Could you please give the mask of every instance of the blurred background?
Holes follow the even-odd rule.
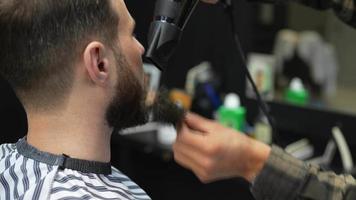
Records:
[[[241,0],[233,0],[233,6],[236,31],[247,59],[247,65],[260,92],[270,107],[280,137],[279,144],[300,159],[309,160],[324,155],[326,146],[333,140],[333,128],[337,127],[344,137],[352,154],[356,156],[356,141],[353,136],[356,130],[356,55],[356,30],[341,22],[332,11],[319,11],[293,3],[275,5],[254,3]],[[171,99],[186,108],[244,132],[252,137],[267,143],[272,143],[271,128],[259,109],[250,85],[246,80],[242,61],[234,44],[230,17],[222,5],[209,5],[200,3],[186,28],[179,45],[166,70],[159,76],[147,62],[145,68],[150,79],[153,92],[161,85],[169,89]],[[155,124],[154,125],[121,133],[114,133],[112,141],[112,163],[144,188],[153,199],[209,199],[213,200],[234,199],[253,199],[249,191],[249,184],[240,179],[227,180],[205,185],[200,183],[193,174],[177,165],[172,158],[170,147],[175,137],[174,130]],[[10,88],[5,81],[1,81],[0,117],[2,129],[0,143],[15,142],[26,134],[26,114]],[[135,32],[139,41],[147,47],[147,30],[153,18],[155,0],[127,0],[126,4],[137,24]],[[243,108],[235,125],[234,119],[229,122],[229,117],[223,110],[226,95],[232,93],[239,96],[240,102],[239,107]],[[335,147],[333,157],[322,163],[325,168],[353,174],[354,170],[346,168],[343,164],[345,159],[354,159],[354,156],[342,156]]]

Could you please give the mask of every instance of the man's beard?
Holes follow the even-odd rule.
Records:
[[[118,82],[116,88],[116,93],[113,98],[111,103],[110,103],[106,112],[106,118],[108,125],[118,131],[127,128],[144,124],[148,122],[150,113],[152,117],[151,120],[176,126],[180,124],[185,114],[184,110],[180,108],[170,101],[166,90],[159,91],[152,105],[146,105],[145,101],[147,94],[147,90],[145,86],[143,86],[135,75],[131,70],[132,68],[123,56],[116,52],[116,60],[118,68]]]

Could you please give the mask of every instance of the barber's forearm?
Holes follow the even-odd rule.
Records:
[[[275,200],[296,199],[297,196],[301,189],[301,187],[305,182],[305,180],[308,175],[308,169],[307,165],[303,162],[294,158],[287,154],[280,148],[276,146],[273,146],[269,157],[263,168],[257,176],[253,182],[251,190],[253,194],[257,200],[271,199]]]
[[[267,199],[274,200],[291,200],[296,199],[305,200],[309,199],[318,200],[323,200],[327,199],[334,200],[342,200],[355,199],[351,191],[356,190],[356,181],[351,175],[337,175],[330,171],[322,171],[318,166],[305,163],[287,154],[280,148],[276,146],[273,146],[268,159],[264,166],[253,182],[251,190],[256,199],[257,200],[263,200]]]

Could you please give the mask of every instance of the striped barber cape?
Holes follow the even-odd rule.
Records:
[[[108,163],[103,163],[83,160],[70,158],[64,155],[60,156],[42,152],[31,146],[26,141],[26,139],[21,139],[15,144],[4,144],[0,146],[0,200],[22,199],[27,200],[47,199],[54,200],[96,199],[143,200],[150,200],[149,196],[137,185],[126,176]]]

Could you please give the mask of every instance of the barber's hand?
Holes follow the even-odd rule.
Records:
[[[202,2],[214,4],[218,2],[220,0],[201,0]]]
[[[213,121],[201,117],[192,113],[188,113],[180,130],[179,131],[177,139],[173,147],[175,160],[183,166],[193,171],[201,181],[205,183],[227,178],[242,177],[249,181],[253,180],[263,167],[270,153],[270,147],[264,144],[251,139],[244,135],[239,133],[232,129],[227,128]]]

